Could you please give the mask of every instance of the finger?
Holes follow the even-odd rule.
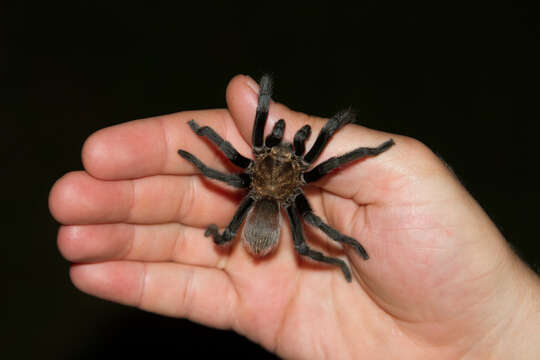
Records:
[[[384,197],[393,192],[387,190],[402,186],[405,179],[419,170],[424,173],[430,173],[433,167],[440,167],[440,162],[425,146],[413,139],[370,129],[357,125],[348,125],[336,132],[313,166],[331,157],[341,155],[359,147],[376,147],[391,138],[397,143],[387,151],[374,157],[369,157],[351,164],[329,174],[314,184],[345,198],[353,198],[360,203],[371,203],[383,200],[392,200]],[[228,107],[232,117],[236,122],[245,141],[250,142],[257,101],[258,86],[254,80],[246,76],[237,76],[230,83],[227,89],[227,99]],[[308,123],[312,128],[312,134],[306,143],[306,149],[310,149],[322,127],[326,123],[326,119],[310,116],[293,111],[281,104],[271,102],[269,116],[266,126],[266,133],[270,132],[275,122],[279,119],[284,118],[286,123],[284,140],[292,142],[295,132]]]
[[[178,156],[177,150],[182,149],[193,153],[208,165],[220,169],[235,169],[213,144],[193,132],[187,123],[194,118],[200,126],[209,125],[222,137],[233,144],[240,153],[247,157],[251,156],[251,151],[248,145],[244,142],[228,112],[223,110],[190,111],[128,122],[100,130],[91,135],[85,142],[82,152],[82,160],[85,168],[92,176],[102,179],[127,179],[159,174],[188,174],[197,173],[193,166]]]
[[[229,189],[197,176],[155,176],[131,180],[106,181],[98,180],[81,171],[69,173],[57,181],[51,190],[49,201],[51,213],[61,224],[89,224],[122,222],[148,224],[178,222],[191,226],[204,227],[213,222],[222,227],[229,221],[245,191]]]
[[[145,263],[125,261],[76,265],[71,267],[70,276],[75,286],[82,291],[94,296],[132,306],[167,316],[182,317],[210,326],[218,328],[230,328],[236,313],[238,299],[233,285],[226,273],[221,270],[170,263]]]
[[[61,226],[58,235],[58,246],[63,256],[68,260],[74,262],[101,262],[119,260],[154,262],[162,262],[171,261],[185,264],[220,268],[224,267],[223,255],[215,249],[211,239],[204,237],[204,230],[185,226],[178,224],[138,225],[121,223],[115,224],[81,225]]]
[[[243,75],[238,75],[231,80],[226,91],[226,98],[229,110],[232,118],[237,125],[241,135],[246,143],[251,144],[251,135],[253,128],[258,99],[259,85],[251,77]],[[323,124],[323,118],[310,117],[304,114],[292,111],[282,104],[271,101],[269,111],[268,118],[265,127],[265,134],[271,133],[276,122],[280,119],[285,119],[285,130],[283,140],[292,144],[295,132],[304,125],[308,123],[319,127],[311,129],[318,131]],[[313,141],[313,134],[306,144],[307,145]]]

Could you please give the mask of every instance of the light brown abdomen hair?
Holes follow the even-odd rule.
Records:
[[[255,256],[264,256],[271,252],[278,244],[281,224],[281,218],[279,205],[277,201],[270,199],[265,198],[257,200],[251,210],[249,211],[242,235],[246,249]]]

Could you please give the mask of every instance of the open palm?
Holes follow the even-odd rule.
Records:
[[[77,263],[70,271],[75,286],[90,294],[166,315],[184,317],[218,328],[231,328],[286,358],[376,358],[446,359],[461,358],[497,324],[489,315],[507,263],[504,240],[484,213],[437,157],[414,139],[393,135],[396,145],[382,156],[365,159],[327,176],[305,190],[316,214],[340,231],[361,241],[371,257],[366,262],[349,247],[341,248],[318,230],[304,225],[308,244],[334,256],[346,254],[353,273],[353,283],[346,282],[340,269],[307,261],[295,253],[287,223],[283,221],[280,247],[268,257],[254,260],[238,242],[225,249],[216,247],[203,231],[211,223],[225,227],[245,193],[202,177],[194,167],[175,153],[180,147],[194,153],[209,166],[229,172],[238,172],[210,143],[193,134],[185,122],[195,118],[200,125],[210,125],[247,157],[251,154],[249,139],[257,100],[255,84],[244,76],[238,76],[230,83],[227,94],[229,109],[188,112],[136,121],[101,130],[89,138],[83,149],[84,172],[69,173],[56,183],[50,195],[50,210],[62,225],[59,234],[59,248],[66,258]],[[338,132],[320,156],[320,161],[361,146],[377,146],[390,135],[351,124]],[[267,132],[280,117],[287,121],[285,138],[290,140],[295,131],[308,122],[316,134],[325,121],[296,113],[279,104],[272,104]]]

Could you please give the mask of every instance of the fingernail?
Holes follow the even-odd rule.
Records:
[[[257,82],[251,77],[249,75],[245,75],[247,80],[247,84],[257,95],[259,91],[259,86]]]

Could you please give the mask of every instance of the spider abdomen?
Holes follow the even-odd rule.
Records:
[[[254,206],[250,210],[242,233],[246,249],[252,254],[259,257],[264,256],[271,252],[278,244],[281,225],[280,207],[277,201],[270,199],[262,199],[255,202]]]
[[[270,198],[282,202],[287,202],[295,192],[302,184],[300,166],[290,147],[283,145],[274,147],[267,153],[260,156],[255,161],[251,170],[252,182],[252,187],[254,194],[257,198]]]

